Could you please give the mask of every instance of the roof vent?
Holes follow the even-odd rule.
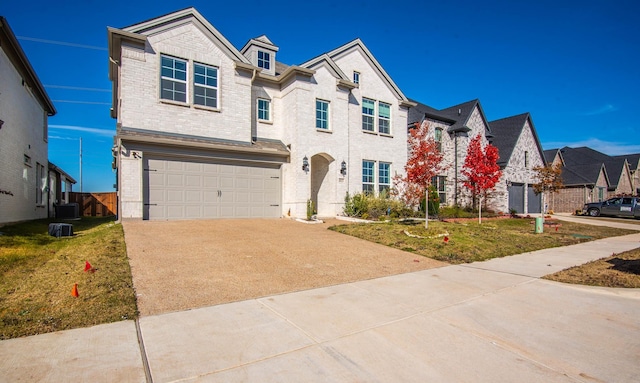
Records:
[[[461,114],[461,108],[459,108],[458,111],[458,116],[462,115]]]

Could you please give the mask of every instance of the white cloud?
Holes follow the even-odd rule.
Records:
[[[69,140],[78,141],[78,139],[77,138],[67,137],[55,136],[49,135],[48,138],[51,139],[65,140]]]
[[[96,135],[107,136],[111,136],[115,135],[115,132],[111,130],[102,129],[87,127],[76,126],[62,125],[49,125],[49,129],[54,130],[69,130],[82,132],[91,133]]]
[[[541,144],[545,150],[550,149],[562,148],[562,147],[566,146],[575,148],[585,146],[590,148],[612,156],[617,155],[640,153],[640,144],[630,144],[627,142],[613,142],[605,141],[595,138],[591,138],[584,140],[571,142],[567,141],[563,142],[558,141],[556,142],[546,142]]]
[[[614,112],[618,110],[618,108],[611,104],[607,104],[599,108],[582,114],[586,116],[591,116],[603,114],[611,112]]]

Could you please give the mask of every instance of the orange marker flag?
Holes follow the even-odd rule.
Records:
[[[72,289],[71,294],[74,297],[79,297],[78,289],[77,286],[78,286],[77,283],[75,283]]]
[[[84,271],[86,272],[92,269],[92,265],[87,261],[86,260]]]
[[[446,235],[443,239],[444,243],[448,243],[449,241],[449,237],[447,236]]]

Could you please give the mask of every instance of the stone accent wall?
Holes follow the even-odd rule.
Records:
[[[43,218],[47,218],[47,193],[43,193],[43,199],[42,204],[36,204],[37,182],[37,164],[44,166],[44,176],[48,178],[48,147],[46,134],[47,128],[47,116],[44,109],[14,66],[4,51],[0,48],[0,119],[4,121],[0,131],[0,223],[13,222]],[[30,157],[30,165],[25,164],[25,155]]]

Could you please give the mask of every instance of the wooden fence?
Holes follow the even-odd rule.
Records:
[[[78,203],[80,216],[109,216],[116,215],[116,209],[117,201],[116,192],[94,193],[87,193],[69,192],[69,203]]]

